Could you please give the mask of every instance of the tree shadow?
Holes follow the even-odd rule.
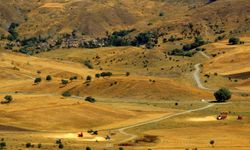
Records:
[[[218,104],[227,103],[227,101],[219,101],[213,100],[215,101],[209,101],[209,103],[217,103]]]

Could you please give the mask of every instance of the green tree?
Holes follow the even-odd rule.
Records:
[[[0,143],[0,149],[5,149],[6,147],[6,142],[2,141]]]
[[[50,75],[49,74],[46,78],[47,81],[51,81],[52,80],[52,76]]]
[[[224,88],[222,88],[220,89],[214,93],[214,95],[217,101],[220,102],[224,102],[230,99],[231,97],[231,93],[228,89]]]
[[[43,80],[39,77],[37,78],[35,78],[34,83],[37,84],[41,82]]]
[[[71,97],[71,93],[68,91],[66,91],[62,93],[62,96],[65,97]]]
[[[74,76],[70,77],[70,79],[71,81],[76,80],[77,80],[77,76]]]
[[[31,143],[26,143],[26,148],[29,148],[33,145]]]
[[[240,43],[240,39],[236,37],[231,37],[229,40],[229,44],[234,45],[239,44]]]
[[[11,24],[8,29],[9,35],[7,38],[8,40],[13,41],[17,39],[18,37],[18,33],[16,32],[16,28],[20,25],[16,23],[11,23]]]
[[[96,99],[90,96],[89,96],[85,98],[85,102],[86,101],[93,103],[96,102]]]
[[[63,149],[64,147],[64,146],[61,142],[58,146],[59,149]]]
[[[95,76],[96,78],[100,78],[101,75],[100,74],[96,74]]]
[[[69,83],[68,80],[66,80],[62,79],[61,82],[63,85],[67,85]]]
[[[90,147],[86,147],[86,150],[91,150],[91,148]]]
[[[3,101],[1,101],[1,104],[5,104],[10,103],[13,99],[14,98],[10,95],[7,95],[5,96]]]
[[[84,60],[84,65],[90,69],[93,69],[94,68],[93,65],[90,60],[86,60],[85,62]]]
[[[91,81],[92,79],[92,78],[89,74],[86,78],[87,81]]]
[[[4,98],[5,100],[9,102],[13,100],[13,97],[10,95],[6,95]]]
[[[209,144],[210,142],[210,146],[211,144],[213,148],[214,147],[215,141],[214,140],[210,140]]]
[[[101,76],[104,77],[108,76],[109,77],[113,75],[111,72],[103,72],[102,71]]]

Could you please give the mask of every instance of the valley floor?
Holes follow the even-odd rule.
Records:
[[[203,63],[211,59],[208,52],[196,54],[204,58],[192,60],[184,60],[181,64],[192,63],[190,70],[177,75],[177,77],[163,76],[160,71],[156,71],[155,75],[151,75],[146,71],[130,66],[130,71],[133,75],[125,76],[125,71],[121,70],[115,71],[117,66],[105,66],[108,71],[112,71],[114,76],[107,78],[94,78],[96,73],[100,73],[103,70],[95,69],[89,69],[85,66],[77,61],[73,62],[67,59],[63,60],[48,58],[26,56],[18,54],[6,52],[0,52],[0,67],[2,71],[0,75],[0,97],[7,95],[13,95],[13,100],[10,104],[0,104],[0,136],[7,145],[7,149],[26,149],[26,144],[30,142],[34,149],[59,149],[55,139],[61,139],[65,149],[72,150],[79,149],[84,149],[88,146],[94,149],[105,149],[110,150],[122,148],[127,149],[157,149],[161,150],[168,149],[216,149],[243,150],[250,149],[250,113],[249,96],[243,96],[241,91],[233,91],[233,96],[231,101],[223,104],[211,103],[213,99],[213,85],[211,90],[208,84],[204,84],[203,69],[198,63]],[[227,120],[216,120],[216,116],[222,112],[229,112]],[[67,85],[62,85],[60,80],[69,78],[73,76],[77,76],[77,80],[70,81]],[[97,103],[89,103],[84,100],[86,96],[92,96],[97,99]],[[155,66],[171,66],[172,62],[165,61]],[[61,94],[66,91],[71,91],[72,97],[63,97]],[[97,130],[99,135],[92,135],[86,132],[91,129]],[[33,83],[34,79],[41,76],[42,82],[38,84]],[[51,75],[54,79],[50,81],[44,80],[47,75]],[[88,82],[85,80],[88,75],[92,76],[92,81]],[[78,132],[83,132],[83,138],[78,137]],[[242,116],[243,120],[237,120],[238,116]],[[249,94],[245,90],[243,94]],[[41,144],[41,148],[38,148],[38,144]],[[110,140],[104,139],[109,136]],[[196,62],[200,59],[203,62]],[[106,56],[107,61],[110,56]],[[214,140],[214,144],[209,143]],[[172,72],[178,72],[178,69]]]

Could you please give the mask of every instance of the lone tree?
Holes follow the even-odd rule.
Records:
[[[86,150],[91,150],[91,148],[90,147],[86,147]]]
[[[52,80],[52,76],[50,75],[49,74],[46,78],[47,81],[51,81]]]
[[[214,140],[210,140],[209,144],[210,142],[210,146],[211,144],[213,148],[214,147],[215,141]]]
[[[43,80],[39,77],[37,78],[35,78],[34,83],[37,84],[41,82]]]
[[[77,76],[72,76],[71,78],[70,76],[70,81],[77,80]]]
[[[0,103],[5,104],[10,103],[13,99],[14,98],[10,95],[6,95],[4,98],[4,100]]]
[[[89,74],[86,78],[87,81],[91,81],[92,79],[92,78]]]
[[[240,39],[236,37],[231,37],[229,40],[229,44],[234,45],[239,44],[240,43]]]
[[[96,101],[96,99],[90,96],[89,96],[85,98],[85,101],[87,101],[91,103],[95,103]]]
[[[62,96],[65,97],[71,97],[71,93],[68,91],[66,91],[62,93]]]
[[[61,84],[66,85],[69,83],[68,80],[62,79],[61,82]]]
[[[96,74],[95,76],[96,78],[100,78],[101,75],[100,74]]]
[[[224,88],[222,88],[220,89],[214,93],[214,95],[217,101],[220,102],[224,102],[230,99],[231,97],[231,93],[228,89]]]

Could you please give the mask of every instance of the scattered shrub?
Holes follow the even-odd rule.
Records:
[[[62,96],[65,97],[70,97],[71,95],[72,94],[68,91],[66,91],[62,93]]]
[[[96,99],[90,96],[89,96],[85,98],[85,102],[86,101],[93,103],[96,102]]]
[[[0,149],[5,149],[7,145],[3,138],[2,137],[0,144]]]
[[[77,80],[77,76],[74,76],[70,77],[70,79],[71,81],[76,80]]]
[[[32,144],[30,143],[26,143],[26,148],[28,148],[32,147]]]
[[[52,76],[51,75],[47,75],[46,79],[47,81],[51,81],[52,80]]]
[[[169,55],[182,56],[192,57],[196,52],[186,51],[185,51],[181,49],[174,49],[168,53]]]
[[[61,82],[61,84],[66,85],[69,83],[68,80],[62,79]]]
[[[92,79],[93,78],[89,75],[86,77],[86,81],[91,81]]]
[[[211,144],[213,148],[214,147],[215,141],[214,140],[210,140],[209,144],[210,142],[210,146]]]
[[[165,15],[165,13],[164,12],[160,12],[159,15],[161,17]]]
[[[35,78],[34,83],[37,84],[41,82],[43,80],[39,77],[37,78]]]
[[[91,150],[91,148],[90,147],[86,147],[86,150]]]
[[[96,74],[95,76],[96,78],[100,78],[102,76],[100,74]]]
[[[64,147],[64,146],[61,142],[58,146],[59,149],[63,149]]]
[[[93,69],[94,68],[93,65],[90,60],[86,60],[85,62],[84,60],[84,65],[88,67],[89,69]]]
[[[20,25],[17,23],[11,23],[11,24],[8,29],[9,34],[7,38],[8,40],[12,41],[17,40],[18,36],[19,36],[17,32],[16,33],[16,28]]]
[[[109,77],[113,75],[111,72],[102,72],[101,75],[101,77]]]
[[[13,99],[11,95],[7,95],[5,96],[3,101],[1,101],[1,104],[6,104],[10,103]]]

